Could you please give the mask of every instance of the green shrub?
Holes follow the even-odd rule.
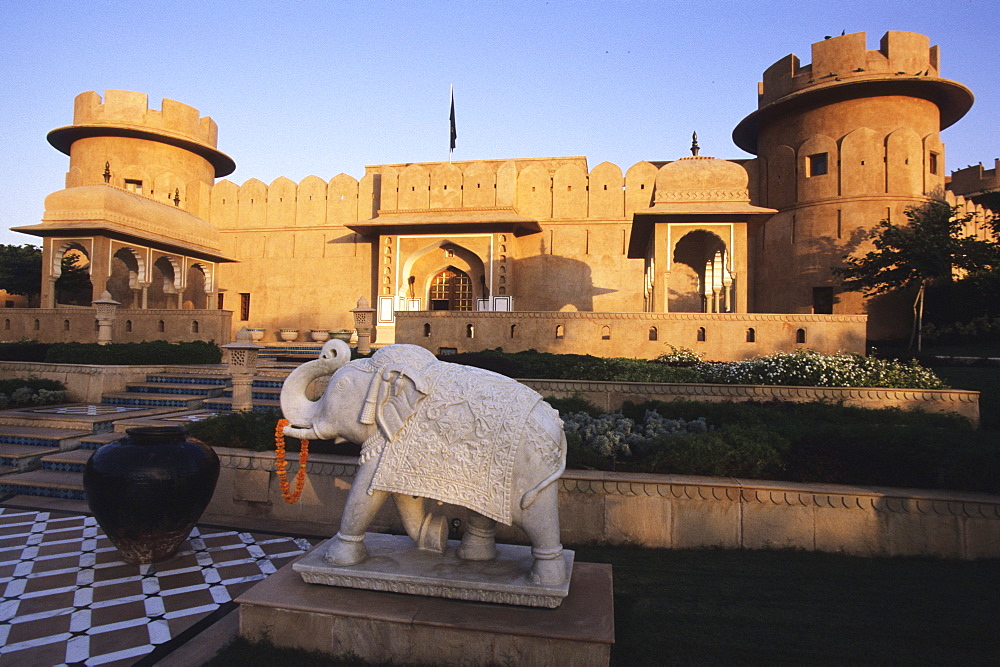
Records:
[[[47,354],[52,344],[39,343],[34,341],[19,341],[17,342],[8,342],[0,343],[0,361],[44,362]]]
[[[164,341],[152,341],[137,343],[113,343],[106,345],[99,345],[95,343],[57,343],[52,345],[44,361],[51,363],[63,363],[105,365],[163,365],[186,364],[216,364],[221,362],[221,350],[214,342],[196,341],[191,342],[171,343]]]
[[[275,449],[274,435],[276,424],[282,416],[280,410],[272,409],[265,411],[255,411],[222,413],[214,417],[191,423],[187,428],[191,436],[213,447],[227,447],[245,449],[253,451],[266,451]],[[297,449],[297,442],[290,438],[287,444],[288,449]]]
[[[602,414],[602,410],[598,407],[585,399],[579,394],[575,394],[574,396],[566,398],[559,398],[551,396],[543,398],[547,403],[558,411],[563,415],[567,415],[575,413],[586,413],[592,417],[596,417]]]
[[[59,381],[35,378],[27,378],[25,379],[14,379],[0,380],[0,409],[33,406],[48,405],[66,402],[67,391],[64,385]]]

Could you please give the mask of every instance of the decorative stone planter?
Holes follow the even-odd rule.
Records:
[[[279,329],[279,336],[282,341],[287,342],[292,342],[296,340],[299,335],[299,331],[296,329],[286,329],[282,328],[284,329]]]
[[[265,329],[261,328],[250,328],[246,329],[251,333],[253,343],[263,340],[265,333]]]
[[[310,336],[313,342],[324,342],[330,339],[330,330],[316,329],[310,329]]]
[[[212,498],[219,475],[220,463],[214,450],[202,442],[187,439],[183,426],[143,427],[127,429],[125,438],[103,445],[87,462],[84,473],[84,487],[88,504],[99,525],[127,563],[146,564],[165,560],[175,555]]]
[[[345,342],[349,342],[352,337],[354,332],[350,330],[342,330],[334,332],[331,330],[330,335],[335,339],[340,340]]]

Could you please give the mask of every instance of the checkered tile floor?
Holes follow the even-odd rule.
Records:
[[[197,526],[176,557],[160,563],[142,566],[124,563],[91,516],[0,507],[0,665],[130,665],[203,621],[252,585],[313,546],[304,539]]]

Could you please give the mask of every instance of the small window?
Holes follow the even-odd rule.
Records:
[[[697,335],[696,340],[699,342],[706,342],[706,331],[705,327],[699,327],[697,331]]]
[[[654,326],[649,328],[648,335],[648,341],[658,341],[658,333],[657,328]]]
[[[756,334],[754,328],[748,328],[746,332],[746,342],[751,343],[756,342]]]
[[[931,174],[937,175],[939,172],[939,156],[937,153],[931,152],[928,158],[928,169]]]
[[[217,309],[222,310],[224,310],[224,293],[218,293],[217,296]]]
[[[807,176],[811,177],[813,176],[824,175],[828,173],[828,153],[818,153],[807,157]]]
[[[611,328],[607,325],[602,326],[601,336],[602,340],[611,340]]]
[[[191,324],[191,333],[196,334],[200,333],[200,326],[198,321],[194,320]]]
[[[5,319],[4,325],[4,329],[6,330],[10,330],[11,328],[11,320],[9,319]]]
[[[431,326],[428,322],[423,325],[423,333],[424,337],[430,337],[431,335]]]
[[[240,293],[241,304],[240,307],[240,321],[248,321],[250,313],[250,293]]]
[[[163,320],[159,320],[157,324],[157,331],[161,333],[165,332],[165,323]]]
[[[806,341],[806,333],[804,329],[800,328],[796,330],[796,344],[804,344]]]
[[[142,194],[143,190],[143,184],[142,180],[132,179],[124,179],[124,186],[127,191],[133,192],[137,194]]]
[[[466,337],[471,339],[475,337],[475,329],[474,325],[470,323],[466,327]]]
[[[510,338],[512,339],[516,338],[517,330],[517,325],[513,323],[510,327]]]
[[[40,329],[40,321],[39,319],[35,319],[33,323],[33,327],[35,331],[39,331]]]
[[[126,333],[131,333],[133,330],[133,325],[131,320],[126,320],[125,325],[125,329]]]
[[[565,335],[564,332],[564,325],[556,325],[555,336],[556,339],[563,339]]]
[[[70,320],[66,319],[63,324],[64,331],[70,331]]]

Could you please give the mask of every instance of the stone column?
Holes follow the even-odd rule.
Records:
[[[116,311],[120,303],[112,299],[109,292],[106,290],[101,294],[101,298],[93,301],[92,303],[97,312],[98,327],[98,344],[105,345],[112,342],[112,326],[115,319]]]
[[[253,411],[252,384],[256,370],[259,350],[262,346],[253,343],[251,332],[244,326],[236,335],[235,341],[221,346],[228,354],[228,370],[232,379],[232,411]]]
[[[51,309],[56,307],[56,290],[55,286],[57,278],[51,275],[46,277],[46,284],[47,288],[44,292],[41,301],[41,307]]]
[[[358,347],[357,349],[359,354],[368,354],[371,350],[370,344],[374,327],[374,317],[375,309],[370,307],[368,300],[362,296],[357,303],[357,307],[351,311],[354,315],[355,321],[355,327],[358,333]]]

